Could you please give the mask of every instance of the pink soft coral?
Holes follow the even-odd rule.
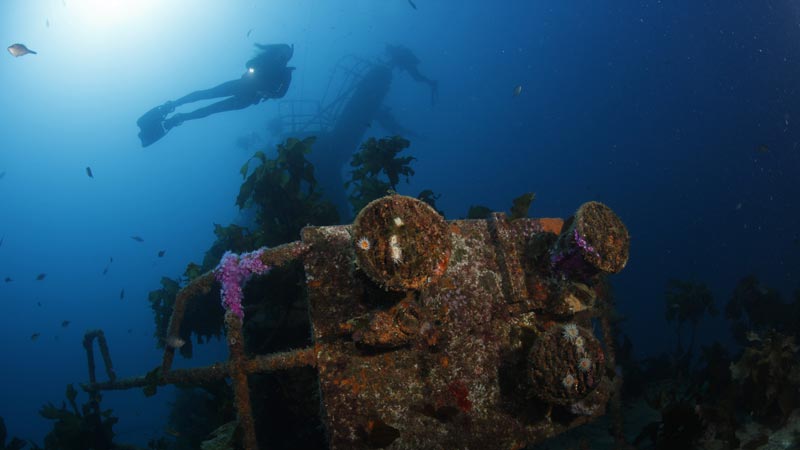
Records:
[[[242,289],[244,285],[250,278],[253,274],[260,275],[266,273],[270,270],[270,266],[265,265],[260,259],[264,249],[260,249],[253,252],[237,255],[229,251],[224,254],[219,264],[214,270],[215,277],[222,284],[221,295],[223,307],[237,316],[241,319],[245,316],[242,305],[243,293]]]

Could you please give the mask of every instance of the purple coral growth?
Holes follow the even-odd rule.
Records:
[[[592,254],[599,257],[597,250],[591,245],[587,242],[584,236],[581,236],[577,229],[574,229],[574,239],[576,243],[580,248],[584,250],[585,253]]]
[[[586,279],[596,274],[598,270],[591,262],[587,261],[587,256],[591,256],[600,260],[600,255],[596,248],[589,243],[586,238],[576,228],[570,233],[568,232],[561,237],[557,246],[552,249],[550,255],[551,266],[557,271],[578,279]],[[570,235],[572,238],[571,242],[569,239]]]
[[[219,264],[214,270],[215,277],[222,285],[221,294],[222,304],[225,309],[231,312],[241,319],[245,316],[242,305],[243,293],[242,289],[244,285],[254,274],[260,275],[268,272],[271,267],[264,264],[261,260],[264,248],[252,252],[238,255],[229,251],[224,254]]]

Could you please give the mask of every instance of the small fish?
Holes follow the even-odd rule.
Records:
[[[133,328],[129,328],[128,330],[127,328],[127,333],[130,334],[131,334],[133,330],[131,329]]]
[[[11,44],[7,49],[12,56],[17,57],[23,56],[29,54],[37,54],[37,52],[29,49],[23,44],[19,43]]]
[[[40,273],[40,274],[36,276],[35,280],[38,281],[44,280],[47,275],[46,273]]]
[[[120,293],[119,299],[120,297],[120,299],[124,299],[125,293],[125,289],[123,288]]]
[[[249,38],[253,30],[252,28],[250,29],[249,29],[246,35],[247,38]]]
[[[10,277],[7,277],[3,280],[7,283],[11,282],[14,280]]]
[[[523,88],[522,85],[518,85],[514,88],[513,92],[513,96],[516,97],[520,95],[522,91]]]
[[[46,27],[49,28],[50,26],[50,24],[49,19],[46,19]]]
[[[409,5],[415,10],[417,10],[417,6],[416,5],[412,0],[408,0]]]
[[[172,436],[176,438],[179,438],[181,435],[181,433],[173,429],[169,428],[165,428],[165,433]]]
[[[131,239],[138,242],[143,242],[144,240],[144,239],[137,235],[133,235],[135,236],[131,236]]]
[[[102,272],[102,275],[106,275],[107,274],[111,264],[113,263],[113,257],[110,257],[110,259],[108,263],[105,267]]]
[[[4,236],[2,237],[0,237],[0,245],[1,247],[4,241]]]
[[[30,338],[31,341],[35,341],[39,338],[40,334],[41,333],[33,333]]]
[[[759,153],[767,153],[769,152],[769,148],[767,145],[763,144],[762,144],[758,146],[756,150]]]
[[[41,307],[42,305],[40,301],[37,301],[37,307]]]
[[[88,177],[93,178],[93,173],[91,167],[87,166],[85,170]]]
[[[6,171],[2,171],[1,173],[0,171],[0,179],[3,179],[5,177],[6,173]]]
[[[169,347],[174,349],[178,349],[185,345],[185,341],[179,337],[175,336],[169,336],[165,341],[165,342]]]
[[[164,256],[165,254],[165,250],[160,250],[157,255],[160,258]]]
[[[67,320],[63,320],[65,321],[62,321],[61,326],[65,328],[68,327],[71,322],[72,321]]]

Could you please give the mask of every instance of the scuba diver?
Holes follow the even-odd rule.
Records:
[[[254,44],[261,52],[246,63],[246,71],[239,79],[228,81],[209,89],[195,91],[174,101],[169,101],[150,110],[136,121],[140,129],[139,137],[144,148],[161,139],[171,129],[188,120],[200,119],[219,112],[243,109],[267,99],[278,99],[285,95],[291,82],[292,72],[295,68],[286,65],[293,55],[293,47],[286,44],[274,44],[268,45]],[[171,117],[167,117],[175,108],[188,103],[223,97],[227,97],[220,101],[187,113],[175,113]]]
[[[386,52],[389,57],[388,65],[406,72],[417,82],[427,83],[431,88],[431,103],[434,104],[438,99],[438,82],[427,77],[421,74],[417,67],[420,61],[409,48],[399,45],[390,45],[386,44]]]

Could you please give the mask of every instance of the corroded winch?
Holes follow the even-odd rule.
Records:
[[[615,373],[605,274],[620,272],[628,260],[629,236],[623,223],[607,206],[596,202],[585,203],[571,219],[508,219],[500,212],[486,220],[445,220],[423,201],[393,194],[366,205],[352,225],[304,228],[301,241],[259,253],[263,264],[278,265],[295,258],[303,259],[314,345],[309,348],[248,359],[243,353],[241,320],[225,320],[231,361],[205,368],[170,370],[174,349],[166,347],[161,370],[143,377],[94,383],[93,364],[86,390],[120,389],[151,384],[198,382],[232,377],[245,448],[257,448],[246,375],[304,365],[316,366],[319,378],[323,418],[332,449],[450,449],[454,448],[517,449],[546,439],[602,415],[619,382]],[[178,336],[186,301],[217,286],[213,273],[206,273],[183,289],[176,300],[168,336]],[[593,334],[598,322],[603,336]]]
[[[362,210],[352,226],[305,228],[302,238],[312,249],[304,258],[314,338],[321,348],[316,361],[332,448],[518,448],[547,438],[602,414],[614,386],[614,371],[604,346],[592,332],[592,320],[605,313],[597,274],[619,272],[627,262],[629,241],[626,228],[611,210],[598,202],[585,203],[565,225],[558,219],[520,219],[509,222],[503,214],[495,214],[488,220],[458,220],[446,222],[430,206],[416,199],[395,195],[374,201]]]

